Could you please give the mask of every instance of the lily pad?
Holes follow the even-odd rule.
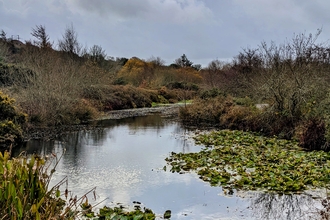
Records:
[[[202,180],[209,182],[213,186],[224,186],[237,189],[258,190],[278,191],[285,192],[295,192],[313,188],[328,187],[330,182],[330,154],[322,151],[312,151],[308,152],[299,147],[296,141],[285,140],[274,137],[264,137],[253,133],[247,132],[227,130],[221,130],[204,134],[200,134],[195,137],[196,143],[208,146],[197,153],[173,153],[166,160],[171,167],[171,172],[193,171],[197,173]]]

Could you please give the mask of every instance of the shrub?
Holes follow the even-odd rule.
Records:
[[[168,100],[171,99],[177,100],[178,97],[174,90],[171,90],[164,86],[162,87],[158,90],[158,94],[162,96],[166,99]]]
[[[0,91],[0,113],[1,111],[0,120],[0,145],[3,147],[7,147],[15,143],[17,143],[22,142],[23,138],[23,131],[21,126],[25,126],[27,116],[24,114],[18,111],[14,105],[15,101],[15,100],[4,94]]]
[[[180,108],[179,115],[180,119],[186,124],[199,125],[208,125],[215,126],[223,128],[244,130],[249,131],[262,132],[266,132],[270,134],[272,132],[270,123],[268,118],[265,116],[269,115],[265,112],[256,108],[252,103],[251,99],[246,98],[240,103],[245,105],[239,105],[235,102],[238,102],[230,96],[225,96],[219,95],[214,98],[204,99],[196,99],[191,105],[184,107]]]
[[[92,106],[90,102],[88,100],[84,99],[79,99],[81,100],[77,100],[71,107],[68,112],[68,114],[70,117],[70,121],[74,121],[75,120],[77,124],[79,123],[88,121],[96,118],[99,114],[96,108]]]
[[[224,96],[226,95],[221,91],[221,90],[217,88],[213,88],[213,89],[201,91],[201,94],[200,92],[199,96],[201,99],[205,99],[214,98],[221,95]]]
[[[245,106],[235,105],[233,105],[229,107],[227,111],[220,116],[220,126],[223,127],[230,129],[239,130],[245,130],[258,131],[260,128],[260,124],[256,121],[257,115],[257,110],[258,109]]]
[[[234,104],[232,98],[230,97],[219,96],[208,100],[198,99],[194,100],[193,104],[185,107],[180,108],[179,115],[182,121],[186,123],[197,125],[202,124],[212,124],[218,126],[220,125],[220,116],[226,112],[227,112],[230,107]]]
[[[3,87],[7,86],[11,86],[15,84],[24,87],[28,86],[32,82],[31,80],[35,75],[35,74],[32,70],[25,68],[20,67],[16,65],[10,64],[5,64],[0,62],[0,86]]]
[[[326,130],[325,122],[322,120],[318,118],[314,118],[305,121],[299,126],[297,128],[297,137],[299,141],[299,145],[304,148],[310,150],[328,150],[327,148],[325,136]]]
[[[188,82],[181,82],[181,81],[179,82],[175,81],[177,82],[172,82],[166,85],[167,88],[170,89],[179,89],[186,90],[197,91],[199,90],[199,86],[197,84]]]
[[[102,85],[99,86],[92,86],[85,88],[83,93],[83,97],[88,100],[96,106],[100,111],[104,111],[124,109],[132,108],[151,107],[153,102],[159,102],[158,93],[155,91],[138,88],[128,85],[125,86],[113,85],[108,86]]]

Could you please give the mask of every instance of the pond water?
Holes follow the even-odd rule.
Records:
[[[305,194],[299,195],[281,195],[253,192],[235,192],[230,196],[219,187],[211,187],[208,183],[201,181],[195,173],[178,174],[169,172],[169,166],[165,172],[163,168],[166,164],[165,158],[169,156],[171,152],[198,152],[202,146],[196,146],[190,137],[190,131],[173,120],[166,119],[157,114],[151,116],[114,120],[106,120],[99,122],[101,127],[92,131],[81,131],[60,137],[56,140],[47,142],[37,141],[31,141],[25,146],[15,149],[15,153],[23,151],[45,155],[54,152],[60,154],[65,147],[66,151],[59,163],[52,181],[56,183],[67,176],[69,189],[74,195],[81,196],[96,186],[96,201],[90,200],[91,204],[101,203],[98,207],[120,203],[127,205],[133,205],[133,201],[139,201],[146,207],[151,209],[160,216],[167,210],[172,210],[172,219],[304,219],[316,217],[316,212],[320,202]]]

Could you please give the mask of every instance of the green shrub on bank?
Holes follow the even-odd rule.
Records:
[[[0,91],[0,113],[1,111],[0,118],[0,146],[3,147],[7,147],[15,143],[21,142],[23,139],[23,131],[21,126],[25,124],[27,116],[24,114],[18,111],[14,105],[15,101],[15,100],[4,94]]]
[[[208,90],[204,90],[199,93],[199,97],[202,99],[207,99],[214,98],[218,96],[225,96],[225,93],[221,91],[221,90],[217,88],[215,88]]]

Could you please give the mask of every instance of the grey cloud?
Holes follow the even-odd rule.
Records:
[[[51,39],[56,43],[68,25],[73,24],[78,34],[78,38],[81,43],[89,47],[95,44],[102,46],[110,56],[119,56],[130,57],[135,56],[146,59],[152,56],[160,56],[169,64],[184,53],[195,63],[206,65],[213,59],[222,59],[235,57],[244,48],[248,47],[255,48],[262,41],[273,41],[280,43],[292,37],[294,33],[315,33],[318,27],[324,29],[318,40],[323,41],[330,35],[329,13],[330,1],[326,0],[238,0],[225,1],[211,0],[77,0],[0,0],[0,29],[4,29],[10,35],[20,34],[24,40],[29,40],[32,27],[41,24],[46,26]]]
[[[167,22],[180,24],[194,22],[211,22],[213,15],[211,9],[207,8],[203,2],[199,0],[141,0],[137,1],[129,0],[110,0],[106,1],[102,0],[96,0],[92,1],[86,0],[72,0],[70,4],[69,4],[74,11],[76,6],[77,6],[89,12],[96,13],[102,16],[119,19],[123,21],[132,19],[151,20],[155,22],[162,22],[167,23]]]

